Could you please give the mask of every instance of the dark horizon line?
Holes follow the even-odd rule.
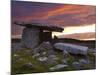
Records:
[[[82,41],[96,41],[96,39],[94,40],[84,40],[71,38],[57,38],[60,39],[71,40]],[[23,38],[11,38],[11,40],[21,40]],[[52,39],[54,39],[53,37]]]

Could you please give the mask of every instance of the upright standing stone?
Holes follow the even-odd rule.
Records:
[[[21,43],[22,47],[31,48],[35,48],[39,43],[39,34],[40,30],[36,28],[29,28],[27,27],[26,29],[25,27],[23,31]]]

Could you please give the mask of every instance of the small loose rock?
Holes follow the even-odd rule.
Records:
[[[45,57],[39,57],[37,60],[42,62],[47,60],[49,58]]]
[[[50,71],[53,71],[58,70],[69,66],[67,65],[63,64],[59,64],[55,66],[50,68]]]
[[[73,62],[72,64],[74,68],[79,69],[81,69],[81,64],[78,62]]]
[[[80,58],[79,62],[84,65],[87,64],[89,64],[89,60],[81,59]]]

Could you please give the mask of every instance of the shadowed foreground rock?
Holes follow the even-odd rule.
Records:
[[[73,67],[77,69],[81,69],[82,67],[80,63],[75,61],[75,62],[72,63]]]
[[[53,50],[53,46],[49,43],[51,42],[44,42],[42,43],[36,48],[32,50],[32,52],[33,58],[37,58],[37,60],[46,65],[52,64],[56,64],[58,59],[56,55],[55,56],[55,51]]]
[[[49,43],[51,42],[44,42],[39,45],[39,46],[32,50],[32,54],[40,53],[42,55],[49,55],[50,53],[50,55],[55,53],[51,44]]]
[[[80,59],[79,62],[84,65],[87,64],[91,63],[90,62],[89,60],[84,59]]]

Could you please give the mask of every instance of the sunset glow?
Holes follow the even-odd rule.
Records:
[[[62,33],[54,32],[53,33],[53,37],[54,35],[58,36],[66,34],[71,34],[78,33],[82,33],[91,32],[95,32],[95,24],[91,24],[93,25],[80,26],[70,27],[65,27],[63,32]]]
[[[88,33],[89,35],[87,36],[91,36],[90,35],[90,33],[92,37],[90,39],[95,37],[94,33],[95,33],[96,17],[96,11],[95,13],[96,8],[95,6],[89,5],[82,5],[66,4],[61,4],[51,3],[47,3],[31,2],[33,3],[29,2],[13,1],[12,4],[12,38],[17,38],[21,37],[21,35],[23,30],[24,29],[20,27],[13,24],[14,21],[20,21],[31,22],[35,22],[43,24],[50,24],[55,25],[55,24],[64,28],[64,31],[61,33],[55,32],[54,31],[52,35],[54,36],[55,35],[59,37],[61,37],[67,38],[70,34],[70,38],[80,39],[89,39],[89,37],[87,38],[85,35],[85,33]],[[75,34],[78,33],[78,34],[76,37]],[[65,35],[69,35],[66,37],[65,36]],[[82,34],[84,33],[84,35],[80,35]]]

